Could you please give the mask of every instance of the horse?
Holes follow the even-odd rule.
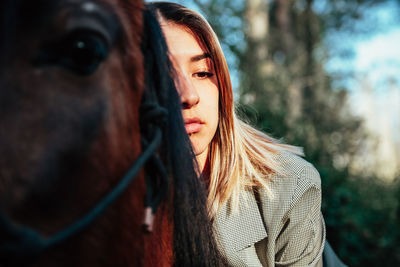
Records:
[[[216,266],[224,264],[218,252],[206,206],[205,187],[198,177],[189,140],[184,129],[179,98],[173,79],[173,69],[168,57],[167,47],[156,19],[140,0],[2,0],[0,4],[0,208],[0,266]]]

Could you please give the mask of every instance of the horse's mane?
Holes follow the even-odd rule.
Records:
[[[212,225],[209,219],[206,208],[206,192],[204,184],[197,177],[194,161],[194,156],[188,136],[185,131],[181,111],[181,104],[172,75],[174,71],[168,56],[167,46],[156,18],[151,11],[146,10],[144,14],[144,22],[143,51],[145,59],[146,90],[156,90],[159,104],[168,110],[167,122],[165,126],[161,150],[162,156],[169,166],[169,174],[173,178],[174,244],[175,266],[217,266],[222,264],[222,259],[219,255],[215,240],[213,236]]]

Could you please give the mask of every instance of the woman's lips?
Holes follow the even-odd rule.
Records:
[[[185,127],[187,134],[191,134],[199,132],[202,129],[204,122],[197,118],[189,118],[184,120]]]

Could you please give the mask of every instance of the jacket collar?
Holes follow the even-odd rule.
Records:
[[[228,201],[224,203],[217,215],[216,215],[214,223],[216,234],[224,250],[233,250],[236,252],[242,250],[267,237],[267,233],[253,192],[249,190],[244,192],[239,205],[239,211],[233,212],[230,207],[230,203]]]

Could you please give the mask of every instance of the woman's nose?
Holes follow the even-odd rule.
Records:
[[[186,76],[182,75],[181,76],[180,78],[179,91],[182,105],[184,109],[190,108],[196,105],[199,101],[199,96],[197,91],[190,78]]]

